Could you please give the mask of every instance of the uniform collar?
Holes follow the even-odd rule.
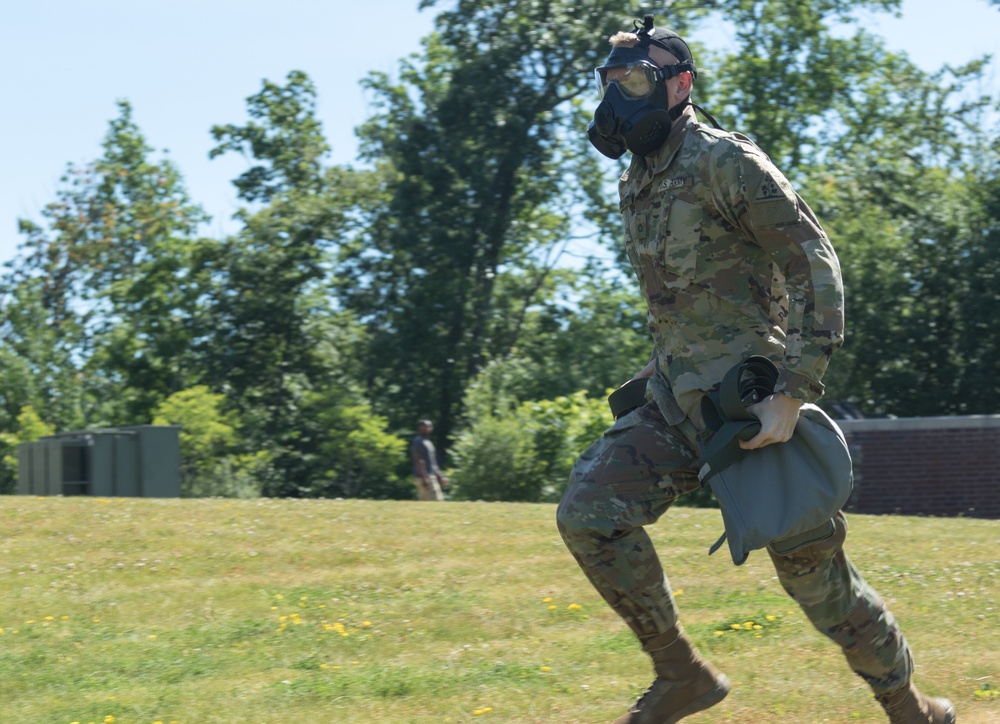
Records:
[[[689,104],[685,108],[677,120],[666,142],[652,154],[644,156],[633,155],[630,166],[622,176],[620,180],[623,184],[628,184],[637,192],[649,184],[653,177],[666,169],[672,162],[691,128],[698,123],[693,106]]]

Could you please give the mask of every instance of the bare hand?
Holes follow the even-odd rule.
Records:
[[[758,434],[749,440],[739,442],[742,449],[757,449],[775,443],[786,442],[792,437],[799,414],[801,401],[781,393],[776,393],[769,396],[760,402],[747,407],[748,411],[760,420],[761,428]]]

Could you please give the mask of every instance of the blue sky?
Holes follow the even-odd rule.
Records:
[[[174,0],[157,0],[0,0],[0,170],[0,263],[14,257],[20,238],[15,229],[18,217],[41,221],[40,211],[55,195],[68,163],[84,164],[97,158],[118,98],[130,100],[136,121],[152,147],[166,150],[181,172],[191,198],[215,218],[203,232],[215,236],[234,229],[228,219],[237,207],[230,181],[247,167],[246,161],[232,154],[210,161],[211,125],[246,121],[245,99],[259,90],[262,78],[281,82],[290,70],[304,70],[318,87],[318,112],[333,150],[332,163],[353,163],[357,144],[352,130],[368,117],[369,106],[358,81],[372,70],[395,73],[400,58],[419,50],[419,40],[432,29],[433,11],[417,11],[418,0],[382,0],[371,5],[350,0]],[[953,0],[944,7],[934,0],[904,0],[901,17],[874,16],[870,28],[928,71],[990,53],[995,57],[987,91],[1000,96],[1000,10],[983,0]]]

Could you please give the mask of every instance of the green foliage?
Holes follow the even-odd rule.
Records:
[[[12,493],[17,483],[18,467],[16,448],[18,444],[36,441],[42,437],[49,436],[55,434],[55,429],[44,421],[30,405],[25,405],[16,419],[16,424],[11,432],[0,430],[0,494],[7,494]]]
[[[123,100],[103,142],[103,156],[94,163],[69,169],[54,201],[44,209],[45,227],[23,221],[20,228],[25,237],[22,262],[10,273],[11,305],[0,317],[0,328],[14,355],[35,372],[20,401],[35,404],[62,427],[76,427],[85,420],[91,426],[138,424],[148,420],[153,407],[168,394],[189,384],[197,366],[191,344],[205,328],[200,305],[211,281],[203,269],[214,245],[193,239],[196,228],[206,217],[199,207],[190,204],[178,171],[168,159],[157,163],[149,159],[152,150],[132,118],[132,107]]]
[[[360,369],[362,363],[328,351],[355,333],[350,316],[334,308],[329,298],[328,249],[351,222],[346,211],[357,195],[354,186],[365,176],[341,170],[324,171],[320,161],[328,149],[315,114],[315,87],[305,74],[294,70],[283,87],[265,80],[261,92],[247,99],[249,123],[214,127],[213,136],[220,142],[211,155],[237,151],[252,157],[257,164],[235,182],[242,199],[264,203],[239,213],[245,227],[224,242],[220,268],[221,288],[213,300],[214,324],[207,375],[213,388],[230,390],[229,401],[240,412],[248,449],[269,449],[278,476],[263,491],[270,496],[303,495],[313,488],[328,473],[319,446],[325,435],[316,426],[310,405],[332,383],[351,385],[344,370]]]
[[[270,462],[270,454],[264,450],[242,454],[237,451],[239,442],[238,425],[234,415],[221,410],[224,400],[224,395],[212,393],[203,384],[173,394],[157,407],[153,419],[153,425],[180,425],[180,446],[182,462],[182,497],[259,497]]]
[[[454,498],[465,500],[520,501],[537,501],[541,498],[544,481],[544,464],[536,455],[531,433],[517,416],[504,417],[490,416],[476,421],[468,430],[459,434],[452,452],[455,467],[451,477]]]
[[[963,98],[983,69],[980,64],[949,70],[933,80],[898,58],[887,56],[880,61],[885,73],[878,82],[862,85],[856,115],[844,114],[850,125],[835,146],[843,156],[813,170],[809,193],[841,256],[847,295],[847,340],[843,351],[834,358],[828,380],[828,399],[853,401],[869,415],[914,416],[994,412],[1000,404],[1000,383],[981,374],[983,363],[997,348],[991,317],[1000,258],[1000,247],[990,241],[997,217],[989,212],[989,196],[995,188],[999,155],[973,118],[985,119],[985,99]],[[952,83],[938,82],[950,76]]]
[[[399,473],[400,460],[406,459],[407,442],[387,430],[388,420],[374,413],[368,405],[332,405],[317,410],[325,435],[319,449],[324,468],[307,494],[317,497],[357,497],[383,499],[413,498],[413,485]]]
[[[315,86],[303,71],[291,71],[284,86],[265,80],[261,92],[247,99],[249,117],[263,122],[250,121],[244,127],[231,124],[213,126],[211,134],[219,144],[209,152],[210,159],[228,152],[238,152],[259,162],[234,181],[239,197],[246,201],[268,201],[278,194],[292,190],[303,192],[318,191],[322,188],[321,159],[330,150],[322,132],[322,127],[315,114]]]
[[[585,390],[547,400],[520,400],[520,384],[525,362],[515,359],[489,364],[470,388],[466,402],[466,425],[459,433],[452,451],[454,467],[451,478],[454,498],[469,500],[526,501],[558,500],[566,486],[571,468],[579,453],[603,432],[610,422],[610,414],[603,399],[588,398]]]
[[[376,115],[360,129],[365,158],[386,168],[385,204],[372,210],[365,231],[342,250],[341,269],[350,282],[343,286],[343,302],[369,323],[374,392],[399,423],[428,413],[446,440],[451,437],[462,411],[462,392],[488,360],[504,358],[521,343],[525,323],[535,307],[560,293],[555,267],[562,247],[579,219],[606,219],[609,205],[603,198],[598,212],[588,213],[601,173],[581,131],[579,107],[573,101],[591,90],[590,78],[579,69],[597,65],[607,50],[600,41],[626,22],[619,4],[609,2],[512,3],[492,2],[459,3],[438,15],[437,32],[426,39],[423,54],[403,62],[398,83],[383,74],[373,74],[365,85],[374,92]],[[695,11],[678,10],[679,17]]]

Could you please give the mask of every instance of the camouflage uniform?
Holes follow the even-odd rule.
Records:
[[[646,301],[656,363],[648,404],[622,417],[579,457],[558,510],[558,523],[564,541],[596,589],[644,643],[675,626],[678,614],[667,579],[644,527],[657,521],[676,497],[699,486],[696,471],[699,446],[705,442],[699,412],[701,396],[717,387],[727,370],[750,355],[765,355],[781,369],[777,389],[806,403],[823,395],[822,377],[831,355],[843,342],[843,294],[838,259],[814,214],[765,155],[744,136],[713,129],[697,122],[690,106],[662,148],[650,158],[634,157],[619,186],[628,255]],[[908,646],[891,614],[845,555],[846,520],[838,514],[834,536],[784,556],[769,551],[781,584],[819,630],[841,646],[850,665],[880,694],[907,684],[913,667]]]

